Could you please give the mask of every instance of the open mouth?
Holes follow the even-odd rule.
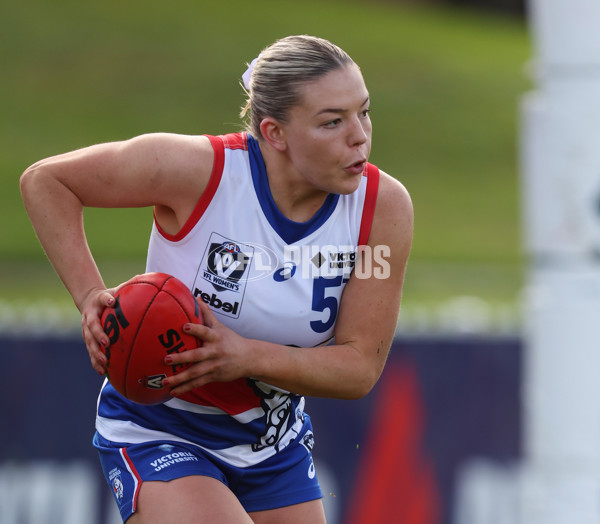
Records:
[[[362,172],[364,169],[366,164],[366,160],[361,160],[359,161],[354,163],[347,166],[346,169],[347,170],[353,173]]]

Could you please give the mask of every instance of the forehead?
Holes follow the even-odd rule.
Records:
[[[299,107],[311,117],[327,109],[336,108],[347,110],[362,106],[369,94],[360,70],[355,64],[334,70],[319,78],[303,85],[300,90]]]

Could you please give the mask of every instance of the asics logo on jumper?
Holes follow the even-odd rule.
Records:
[[[312,457],[311,457],[310,461],[311,461],[309,466],[308,473],[308,477],[309,479],[313,479],[316,475],[316,471]]]
[[[292,262],[286,262],[283,267],[277,270],[273,273],[273,277],[276,282],[283,282],[292,278],[296,272],[296,265]]]
[[[183,462],[196,461],[199,459],[190,452],[176,452],[169,454],[165,455],[158,459],[151,462],[150,464],[154,469],[155,471],[159,471],[175,464]]]

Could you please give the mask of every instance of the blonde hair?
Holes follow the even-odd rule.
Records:
[[[246,121],[247,131],[257,138],[261,138],[260,124],[265,117],[269,116],[283,123],[287,122],[290,109],[299,103],[300,91],[305,84],[339,68],[355,64],[349,55],[339,47],[324,39],[306,35],[298,35],[282,38],[263,50],[256,61],[246,91],[247,99],[240,116]]]

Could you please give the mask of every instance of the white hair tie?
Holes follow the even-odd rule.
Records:
[[[246,71],[242,76],[243,82],[246,89],[249,90],[250,88],[250,81],[252,73],[252,72],[257,61],[260,56],[259,54],[259,56],[252,60]]]

